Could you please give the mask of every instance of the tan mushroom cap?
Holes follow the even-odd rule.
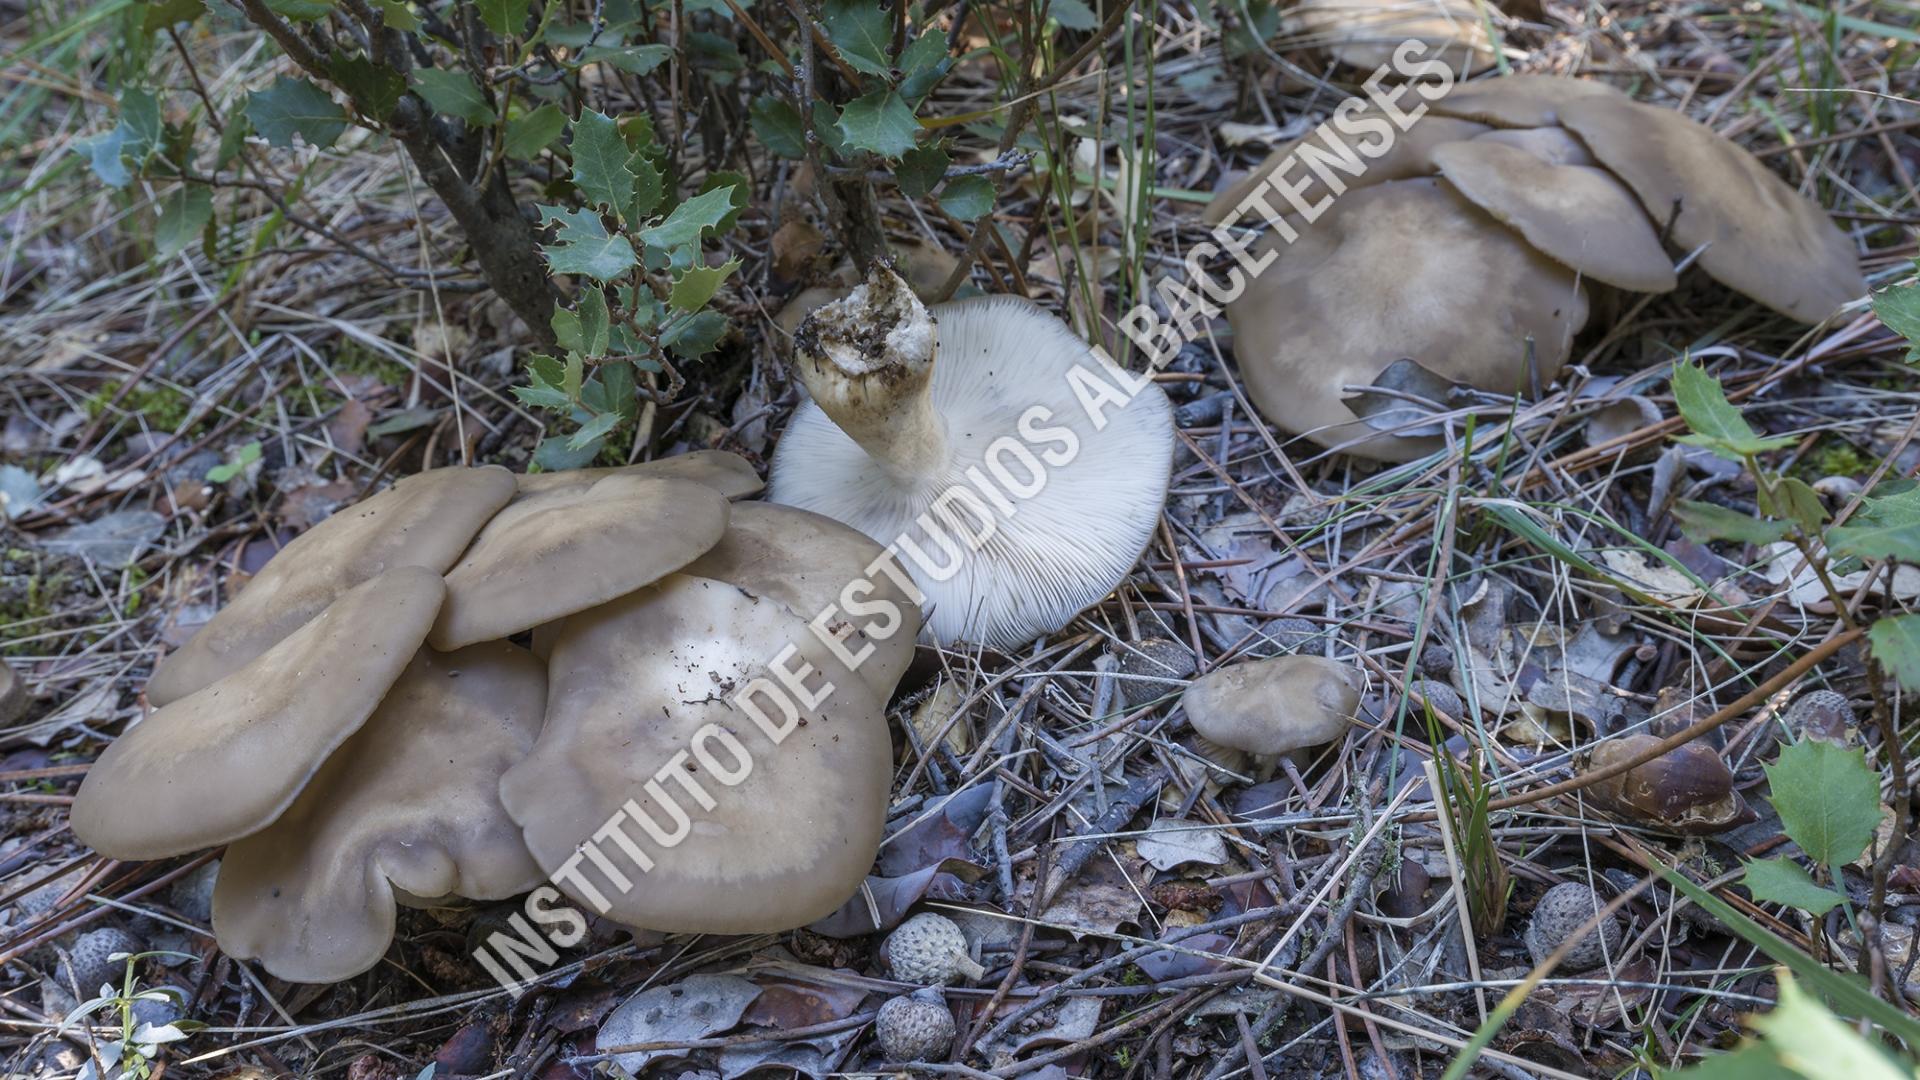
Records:
[[[669,478],[689,480],[714,488],[731,499],[745,498],[759,492],[765,485],[750,463],[737,454],[719,450],[697,450],[660,459],[622,466],[590,468],[516,476],[519,498],[559,488],[587,485],[609,476],[622,475],[649,478]]]
[[[156,859],[230,842],[258,831],[279,817],[331,753],[364,725],[424,640],[446,593],[440,574],[419,566],[393,569],[348,591],[318,615],[238,671],[153,713],[110,745],[90,769],[70,810],[74,834],[102,855],[127,861]]]
[[[1622,92],[1605,83],[1542,74],[1523,74],[1488,78],[1454,86],[1448,93],[1431,103],[1431,111],[1437,115],[1472,120],[1502,128],[1537,128],[1559,123],[1559,112],[1566,105],[1582,100],[1604,99],[1624,102],[1630,100]]]
[[[1439,170],[1431,154],[1440,146],[1491,132],[1484,123],[1427,115],[1397,134],[1379,157],[1367,159],[1360,140],[1343,134],[1329,120],[1307,135],[1278,146],[1260,166],[1216,195],[1203,212],[1204,223],[1213,225],[1223,221],[1305,145],[1329,155],[1324,176],[1305,158],[1288,168],[1282,178],[1290,185],[1306,182],[1300,193],[1300,204],[1310,207],[1336,195],[1326,178],[1334,177],[1349,190],[1395,180],[1435,175]],[[1360,157],[1365,170],[1351,177],[1332,162],[1345,159],[1339,150],[1344,147]],[[1289,213],[1293,203],[1271,189],[1263,198],[1276,212]],[[1265,222],[1262,212],[1255,206],[1238,217],[1240,226],[1256,227]],[[1387,120],[1386,115],[1370,105],[1355,112],[1355,120]]]
[[[782,604],[711,579],[676,574],[649,588],[569,619],[553,650],[546,726],[530,755],[501,779],[502,798],[542,868],[580,905],[622,924],[667,932],[758,933],[801,926],[836,910],[861,884],[879,847],[890,784],[891,749],[883,709]],[[821,669],[804,683],[816,691],[822,674],[838,686],[816,709],[793,699],[799,720],[777,744],[734,700],[757,679],[777,680],[767,665],[791,644],[796,651],[784,665],[797,673],[807,662]],[[752,767],[732,785],[706,764],[689,773],[713,805],[707,809],[671,775],[648,786],[711,725],[716,726],[700,744],[721,770],[738,771],[741,757],[715,731],[728,732]],[[669,846],[647,834],[628,810],[616,827],[649,862],[632,857],[611,834],[593,846],[626,881],[614,880],[590,858],[575,856],[630,804],[677,843]],[[772,725],[786,723],[786,714],[763,694],[752,699]]]
[[[1290,246],[1271,233],[1253,245],[1256,254],[1279,248],[1279,255],[1225,311],[1235,333],[1234,351],[1251,397],[1270,422],[1327,446],[1379,460],[1408,460],[1437,448],[1437,440],[1384,434],[1358,421],[1342,395],[1343,385],[1369,385],[1393,362],[1406,357],[1449,380],[1504,394],[1527,391],[1535,376],[1543,386],[1560,372],[1574,336],[1587,320],[1587,300],[1573,275],[1433,179],[1393,181],[1350,192]]]
[[[268,828],[230,845],[223,860],[213,897],[213,924],[222,949],[237,959],[257,959],[275,976],[295,982],[328,983],[348,979],[376,965],[392,943],[398,900],[454,896],[484,900],[502,899],[533,888],[543,877],[499,799],[499,777],[530,750],[542,724],[546,693],[545,668],[524,649],[506,642],[492,642],[445,654],[420,649],[366,725],[335,752],[284,814]]]
[[[716,489],[689,479],[618,475],[602,478],[589,485],[555,487],[516,501],[487,524],[462,560],[446,574],[448,597],[428,641],[445,652],[477,642],[500,639],[621,596],[679,569],[715,544],[725,532],[729,513],[728,498]]]
[[[1718,281],[1783,314],[1806,323],[1819,322],[1867,291],[1854,245],[1819,206],[1802,196],[1742,148],[1681,113],[1624,100],[1596,99],[1571,103],[1560,109],[1561,122],[1583,140],[1595,157],[1633,190],[1658,228],[1672,219],[1670,235],[1676,245],[1689,251],[1708,244],[1697,263]]]
[[[685,567],[685,574],[727,582],[753,595],[776,600],[796,617],[809,624],[833,606],[835,613],[823,626],[848,632],[842,643],[849,654],[866,656],[857,671],[872,692],[884,702],[911,663],[920,626],[920,607],[887,573],[867,569],[883,558],[891,562],[900,578],[911,578],[881,546],[862,533],[828,517],[796,508],[766,502],[734,505],[725,536],[713,548]],[[877,633],[891,614],[875,611],[851,617],[852,606],[891,603],[901,620],[884,639]],[[871,637],[863,630],[870,625],[876,629]]]
[[[1340,738],[1353,723],[1365,679],[1354,665],[1314,656],[1290,655],[1233,664],[1208,673],[1192,683],[1182,695],[1181,703],[1195,731],[1210,742],[1254,754],[1271,755],[1322,745]]]
[[[1414,39],[1428,46],[1422,56],[1439,58],[1457,73],[1470,74],[1492,67],[1497,57],[1474,0],[1303,0],[1288,13],[1289,23],[1308,39],[1299,43],[1320,47],[1342,65],[1370,70],[1391,64],[1400,43]]]
[[[241,668],[310,620],[345,591],[389,569],[413,564],[441,574],[452,566],[487,521],[515,495],[514,474],[498,466],[435,469],[405,478],[386,490],[338,512],[290,542],[182,648],[159,663],[145,691],[152,705],[165,705],[201,689]]]
[[[1472,141],[1476,143],[1491,143],[1517,147],[1552,165],[1597,166],[1597,162],[1581,141],[1562,127],[1541,127],[1526,129],[1496,128],[1475,136]]]
[[[1665,292],[1677,287],[1677,278],[1660,240],[1630,190],[1604,170],[1588,166],[1551,164],[1523,148],[1476,139],[1438,147],[1432,155],[1443,176],[1459,193],[1503,223],[1515,229],[1536,248],[1559,263],[1603,283],[1639,292]]]

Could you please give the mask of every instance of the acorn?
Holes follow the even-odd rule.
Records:
[[[884,1003],[878,1013],[875,1025],[877,1038],[888,1060],[898,1062],[931,1061],[940,1059],[948,1053],[956,1033],[954,1020],[938,990],[924,988],[910,996],[895,997]]]
[[[892,976],[897,981],[928,986],[946,985],[962,977],[973,981],[984,977],[987,970],[971,959],[964,934],[952,920],[934,913],[922,913],[904,921],[887,939],[884,948]]]

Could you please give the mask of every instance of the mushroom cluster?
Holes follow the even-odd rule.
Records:
[[[1315,218],[1292,215],[1249,247],[1253,260],[1273,259],[1226,308],[1246,389],[1269,421],[1330,448],[1390,462],[1418,457],[1441,446],[1440,413],[1535,391],[1556,378],[1587,319],[1592,287],[1656,294],[1677,288],[1676,261],[1689,257],[1715,280],[1802,323],[1821,321],[1866,291],[1853,243],[1823,212],[1736,144],[1679,112],[1639,103],[1603,83],[1539,75],[1518,75],[1458,84],[1384,146],[1367,146],[1357,169],[1325,164],[1347,146],[1340,134],[1373,122],[1388,131],[1387,115],[1373,104],[1281,147],[1253,173],[1220,193],[1205,211],[1209,223],[1257,224],[1267,207],[1321,207]]]
[[[897,552],[925,600],[928,636],[939,643],[970,642],[1008,651],[1059,628],[1113,590],[1138,561],[1159,521],[1169,482],[1174,438],[1171,405],[1157,384],[1123,370],[1039,306],[1012,296],[992,296],[926,307],[900,277],[881,265],[845,297],[809,313],[796,332],[794,367],[811,398],[797,409],[778,446],[770,477],[770,499],[843,521]]]
[[[830,912],[858,887],[879,845],[891,762],[883,708],[911,653],[919,615],[880,548],[849,528],[799,509],[734,501],[760,489],[753,468],[733,454],[705,451],[640,465],[518,477],[499,467],[439,469],[408,478],[321,523],[284,547],[192,640],[157,666],[147,694],[159,708],[105,749],[82,783],[70,813],[75,835],[106,857],[145,861],[228,844],[213,891],[212,924],[224,950],[294,982],[335,982],[375,966],[391,944],[398,906],[513,897],[550,877],[571,897],[619,923],[661,931],[786,929]],[[580,848],[638,803],[684,817],[695,790],[707,819],[669,856],[633,868],[645,886],[622,889],[561,871]],[[732,748],[783,706],[793,710],[774,751],[755,748],[749,776],[700,785],[690,779],[716,741]],[[869,602],[898,601],[890,628],[831,618],[843,586],[870,578]],[[802,687],[744,703],[734,690],[797,676]],[[675,767],[688,781],[677,803],[659,785]]]

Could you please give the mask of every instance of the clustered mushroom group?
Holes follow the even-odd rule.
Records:
[[[1276,229],[1251,245],[1254,258],[1278,255],[1226,309],[1241,373],[1254,404],[1277,426],[1331,448],[1390,462],[1420,457],[1442,444],[1436,415],[1474,397],[1473,390],[1520,396],[1557,377],[1590,313],[1590,289],[1606,287],[1637,293],[1665,293],[1678,287],[1676,264],[1688,258],[1717,281],[1794,320],[1817,323],[1866,291],[1853,244],[1821,211],[1738,145],[1679,112],[1640,103],[1604,83],[1540,75],[1517,75],[1456,84],[1356,176],[1336,175],[1343,193],[1293,155],[1304,145],[1324,149],[1342,138],[1331,123],[1275,150],[1266,162],[1212,200],[1206,220],[1258,224],[1262,216],[1242,209],[1280,169],[1304,206],[1325,205],[1315,220],[1285,216],[1299,238],[1287,244]],[[1385,124],[1379,106],[1366,105],[1359,113]],[[1278,212],[1289,204],[1268,190],[1264,199]]]
[[[838,591],[884,555],[873,541],[840,524],[792,507],[734,501],[761,487],[750,465],[729,453],[701,452],[631,467],[518,477],[499,467],[436,469],[401,481],[289,542],[194,638],[158,666],[147,693],[158,709],[109,747],[90,770],[71,809],[75,834],[107,857],[149,860],[225,844],[211,915],[222,948],[293,981],[338,981],[375,965],[391,943],[398,905],[511,898],[554,874],[591,834],[707,726],[747,729],[731,690],[762,676],[790,642],[837,687],[727,798],[704,828],[605,912],[613,921],[660,930],[764,929],[827,914],[863,879],[881,837],[891,759],[883,708],[911,653],[919,612],[884,574],[878,586],[903,612],[892,636],[844,643],[875,650],[856,674],[807,628]]]

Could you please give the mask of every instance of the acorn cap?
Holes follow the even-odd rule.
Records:
[[[227,843],[256,832],[278,819],[330,755],[367,721],[421,645],[446,593],[440,574],[422,567],[404,565],[354,587],[290,635],[232,674],[151,714],[112,743],[89,770],[70,810],[74,834],[102,855],[122,860],[151,860]]]
[[[1696,262],[1719,282],[1805,324],[1819,322],[1867,291],[1854,244],[1817,205],[1805,198],[1746,151],[1704,125],[1676,111],[1613,98],[1595,98],[1568,103],[1559,109],[1560,122],[1582,139],[1596,158],[1632,189],[1657,228],[1671,222],[1671,242],[1687,251],[1706,247]]]
[[[480,530],[515,494],[514,475],[502,467],[435,469],[401,479],[390,488],[343,509],[288,543],[184,646],[158,663],[146,689],[148,701],[163,707],[232,674],[291,634],[349,589],[394,567],[419,566],[440,574],[452,566]]]
[[[547,683],[543,665],[524,649],[506,642],[490,642],[447,654],[420,649],[368,722],[335,752],[277,822],[229,846],[214,891],[213,925],[223,951],[237,959],[258,959],[271,974],[293,982],[326,983],[345,980],[376,965],[393,940],[398,898],[504,899],[535,887],[543,877],[499,799],[499,778],[529,752],[543,720]]]

